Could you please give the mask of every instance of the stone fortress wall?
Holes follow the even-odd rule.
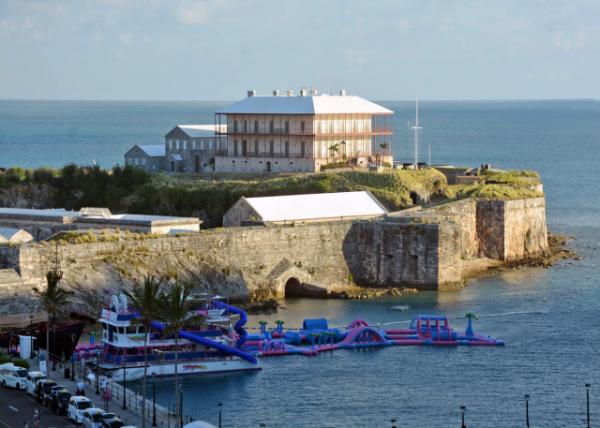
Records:
[[[200,289],[233,297],[249,297],[259,299],[285,296],[286,292],[303,291],[319,295],[356,286],[386,287],[393,286],[432,290],[448,290],[463,286],[463,261],[470,258],[486,257],[502,260],[513,260],[546,253],[548,249],[544,198],[519,201],[459,201],[420,211],[411,210],[409,215],[390,216],[379,220],[343,221],[290,226],[230,228],[205,230],[195,234],[148,239],[61,245],[55,246],[50,243],[28,244],[18,247],[3,247],[0,251],[0,303],[0,315],[35,311],[38,303],[31,293],[31,286],[42,286],[58,250],[64,275],[63,284],[77,292],[72,306],[74,311],[95,315],[99,305],[113,293],[142,279],[148,274],[174,276],[193,283]]]

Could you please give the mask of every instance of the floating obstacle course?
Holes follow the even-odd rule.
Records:
[[[344,328],[330,328],[326,319],[305,319],[302,328],[297,330],[284,330],[284,321],[276,321],[276,327],[269,330],[265,321],[260,322],[260,334],[248,334],[244,343],[244,349],[263,357],[272,356],[280,356],[297,354],[309,356],[341,349],[351,349],[396,346],[504,346],[504,341],[486,335],[474,333],[473,320],[477,318],[472,314],[466,314],[468,324],[464,333],[460,333],[452,328],[447,316],[431,315],[420,315],[413,319],[408,329],[383,329],[377,326],[370,325],[363,320],[355,320]]]

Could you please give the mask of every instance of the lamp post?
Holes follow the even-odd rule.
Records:
[[[529,394],[525,394],[525,403],[526,421],[526,427],[529,428],[530,428],[529,415],[529,398],[530,398]]]
[[[71,334],[72,349],[71,362],[71,381],[75,381],[75,372],[74,374],[75,368],[75,362],[76,358],[75,347],[75,338],[76,338],[75,334]]]
[[[591,384],[587,383],[585,384],[586,392],[586,408],[587,424],[587,428],[590,428],[590,392]]]
[[[96,375],[96,394],[99,395],[99,356],[100,352],[99,349],[96,353],[96,363],[95,367]]]
[[[179,385],[179,392],[180,396],[179,403],[179,428],[182,428],[183,426],[183,386],[181,385]]]
[[[32,325],[33,319],[34,318],[33,314],[31,314],[29,315],[30,325],[30,354],[29,359],[33,359],[33,329]]]
[[[125,410],[127,409],[126,398],[126,367],[127,366],[123,365],[123,400],[122,409]]]
[[[153,404],[153,410],[152,423],[152,427],[157,426],[156,421],[156,389],[155,378],[155,374],[153,371],[152,376],[152,384]]]
[[[467,428],[465,424],[465,414],[466,408],[463,404],[461,407],[460,405],[461,415],[461,428]]]
[[[224,403],[220,402],[218,404],[219,409],[218,418],[218,428],[222,428],[222,410],[223,404]]]
[[[396,418],[392,418],[391,421],[391,427],[393,428],[397,428],[397,420]]]

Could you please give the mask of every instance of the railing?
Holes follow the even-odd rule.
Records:
[[[110,382],[106,385],[109,392],[110,390],[110,398],[116,405],[123,405],[123,396],[125,393],[125,401],[127,409],[141,418],[142,416],[142,406],[146,405],[146,414],[147,420],[151,422],[153,418],[153,403],[152,399],[145,399],[136,392],[126,388],[121,384],[114,382]],[[175,422],[174,415],[170,410],[160,405],[155,404],[156,410],[156,422],[158,427],[168,427],[168,428],[177,426]],[[124,416],[124,422],[128,422]]]

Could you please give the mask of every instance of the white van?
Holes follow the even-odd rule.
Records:
[[[19,389],[25,389],[26,383],[27,370],[21,367],[17,366],[12,363],[7,363],[0,365],[0,385],[3,387],[9,387]]]
[[[37,382],[40,380],[48,378],[45,373],[38,371],[30,371],[27,374],[25,385],[26,383],[26,393],[32,396],[36,396],[36,392]]]
[[[90,399],[84,396],[72,396],[69,401],[67,413],[69,419],[73,421],[78,424],[83,422],[83,412],[89,408],[93,407]]]

